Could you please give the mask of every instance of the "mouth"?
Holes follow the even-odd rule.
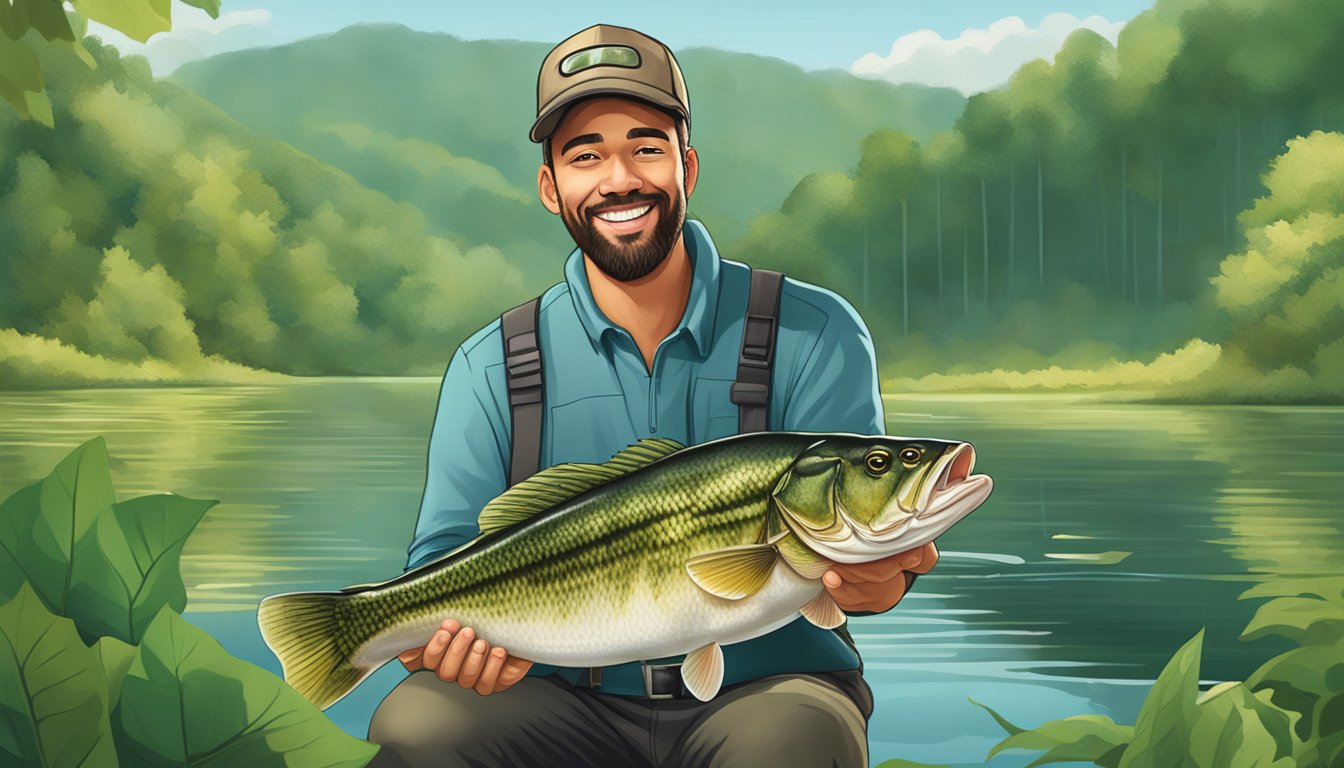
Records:
[[[646,199],[631,202],[611,205],[604,205],[597,208],[589,209],[589,218],[601,222],[601,227],[619,235],[630,234],[642,230],[654,218],[650,214],[656,207],[656,200]]]
[[[968,443],[962,443],[940,459],[933,469],[935,480],[927,486],[918,505],[916,517],[922,519],[955,508],[959,509],[968,505],[973,508],[986,498],[992,486],[992,480],[986,475],[971,475],[975,461],[975,449]]]

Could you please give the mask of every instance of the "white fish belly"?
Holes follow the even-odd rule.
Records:
[[[710,643],[731,644],[766,634],[796,619],[799,609],[823,588],[819,580],[804,579],[782,562],[777,564],[770,580],[758,594],[736,601],[716,597],[699,588],[684,572],[673,575],[675,583],[656,585],[641,581],[621,593],[596,594],[567,615],[501,617],[447,614],[392,626],[359,649],[353,661],[363,667],[378,666],[407,649],[425,644],[444,619],[455,619],[493,645],[504,647],[510,654],[542,664],[583,667],[598,666],[684,654]]]

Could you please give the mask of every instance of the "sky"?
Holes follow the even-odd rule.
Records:
[[[151,38],[147,47],[104,28],[91,30],[127,53],[146,54],[156,75],[168,74],[186,61],[240,48],[282,44],[363,22],[396,22],[418,30],[449,33],[465,39],[514,39],[554,43],[596,22],[635,27],[663,41],[674,50],[706,46],[781,58],[807,69],[845,69],[861,76],[955,87],[967,93],[999,86],[1017,66],[1035,57],[1052,57],[1067,33],[1083,25],[1114,41],[1123,23],[1152,5],[1150,0],[828,0],[798,4],[719,0],[683,0],[679,3],[556,2],[552,0],[486,3],[455,0],[270,0],[224,0],[219,20],[189,6],[173,3],[174,30]]]

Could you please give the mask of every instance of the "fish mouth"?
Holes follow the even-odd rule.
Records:
[[[961,443],[938,460],[931,473],[936,478],[923,489],[915,515],[916,519],[924,519],[953,510],[968,512],[987,498],[992,487],[992,479],[986,475],[972,475],[976,456],[974,447],[968,443]]]

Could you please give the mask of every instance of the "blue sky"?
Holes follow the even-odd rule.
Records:
[[[857,75],[893,82],[952,87],[968,94],[1002,85],[1010,74],[1029,59],[1053,56],[1066,36],[1083,25],[1114,42],[1125,22],[1149,7],[1152,0],[946,0],[940,2],[824,0],[800,8],[758,1],[692,0],[668,4],[526,0],[487,7],[483,0],[428,2],[424,0],[225,0],[218,20],[188,5],[173,3],[174,30],[154,36],[146,46],[94,24],[90,30],[128,54],[146,56],[156,75],[168,75],[183,63],[232,50],[283,43],[335,31],[360,22],[396,22],[417,30],[449,33],[465,39],[514,39],[555,43],[581,29],[599,22],[635,27],[662,40],[674,50],[706,46],[781,58],[807,69],[846,69]]]
[[[1128,20],[1152,5],[1151,0],[857,0],[825,0],[800,3],[734,2],[727,0],[684,0],[680,3],[523,1],[502,2],[492,8],[483,2],[427,2],[420,0],[281,0],[274,2],[224,2],[224,10],[268,9],[280,38],[291,39],[331,31],[362,21],[389,21],[428,31],[442,31],[469,39],[503,38],[553,42],[596,22],[638,27],[676,49],[692,46],[710,46],[784,58],[808,69],[845,68],[867,52],[887,53],[896,37],[926,28],[948,39],[968,28],[986,27],[1002,17],[1017,16],[1033,26],[1049,13],[1064,12],[1080,18],[1098,14],[1112,21]]]

